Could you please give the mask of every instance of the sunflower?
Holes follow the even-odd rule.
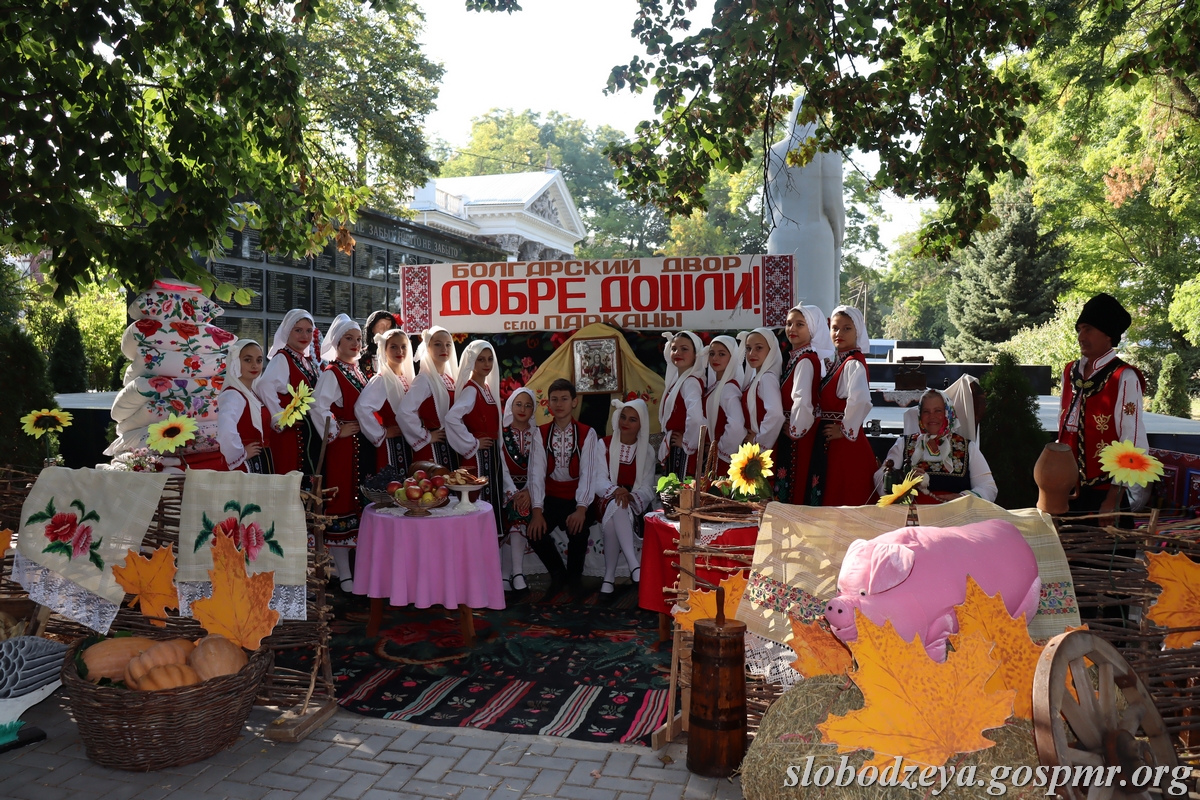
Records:
[[[41,438],[45,434],[49,432],[60,432],[72,423],[72,415],[68,412],[58,409],[42,409],[28,414],[21,418],[24,432],[37,438]]]
[[[887,506],[898,502],[903,503],[911,502],[911,494],[922,481],[924,476],[917,476],[911,471],[902,482],[894,485],[891,493],[880,498],[877,505],[882,506]]]
[[[292,398],[284,409],[276,414],[275,422],[281,429],[290,427],[303,418],[313,404],[312,390],[307,383],[300,383],[298,387],[288,386],[288,392]]]
[[[771,467],[773,467],[772,450],[763,451],[756,442],[742,445],[731,459],[728,475],[734,489],[748,495],[755,495],[765,483],[765,479],[773,474]]]
[[[1102,468],[1115,482],[1129,486],[1138,485],[1145,487],[1151,482],[1159,480],[1164,472],[1163,465],[1160,461],[1135,445],[1129,440],[1111,443],[1100,452],[1099,456]]]
[[[170,453],[195,438],[197,426],[194,420],[189,417],[171,414],[167,420],[150,425],[148,429],[148,447],[161,453]]]

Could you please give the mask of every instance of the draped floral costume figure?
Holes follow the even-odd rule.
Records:
[[[268,355],[268,364],[256,386],[256,392],[272,419],[272,429],[268,437],[275,471],[279,474],[295,471],[314,474],[319,456],[321,437],[309,414],[286,429],[279,426],[279,415],[292,399],[289,388],[296,389],[303,384],[314,391],[322,369],[316,355],[321,342],[312,315],[302,309],[294,309],[288,312],[276,333]]]
[[[489,342],[480,340],[472,342],[465,348],[460,363],[455,389],[455,400],[446,417],[445,426],[447,440],[458,455],[460,465],[488,481],[481,491],[482,498],[492,505],[498,535],[503,531],[502,502],[503,481],[499,447],[501,437],[502,417],[499,401],[499,374],[494,350]]]
[[[273,472],[271,452],[267,444],[267,436],[272,429],[269,412],[252,388],[260,377],[262,349],[255,340],[239,339],[229,347],[224,388],[218,398],[218,442],[226,469],[259,474],[269,474]]]
[[[390,465],[401,475],[406,475],[412,460],[412,452],[404,438],[398,422],[398,416],[404,397],[410,389],[415,378],[407,333],[399,328],[394,328],[377,335],[375,359],[376,363],[375,376],[371,377],[355,405],[355,416],[365,437],[375,448],[374,472]]]
[[[662,402],[659,409],[660,428],[663,434],[658,456],[666,465],[666,471],[682,477],[696,473],[699,432],[705,421],[703,378],[707,367],[707,351],[699,337],[690,331],[682,331],[676,334],[663,332],[666,367]]]
[[[821,383],[819,400],[825,445],[816,451],[813,466],[818,470],[812,500],[827,506],[867,505],[874,501],[874,475],[879,465],[862,427],[872,407],[865,356],[859,348],[861,343],[869,342],[864,316],[857,308],[839,305],[831,316],[831,326],[835,327],[833,339],[838,348],[836,361]]]
[[[819,401],[821,380],[835,357],[835,351],[823,312],[816,306],[797,305],[789,311],[785,332],[792,347],[780,392],[786,420],[784,430],[777,440],[774,457],[776,498],[780,501],[798,505],[808,503],[811,488],[810,465],[814,448],[818,443],[821,414]]]
[[[397,421],[416,461],[433,461],[450,469],[454,469],[457,460],[447,439],[444,428],[447,415],[455,399],[456,380],[458,375],[458,360],[451,333],[443,327],[435,326],[422,333],[422,342],[416,355],[421,368],[410,390],[405,394]]]

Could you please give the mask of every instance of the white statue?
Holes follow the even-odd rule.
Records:
[[[796,122],[804,98],[797,97],[789,118],[785,138],[771,147],[768,157],[766,183],[767,202],[773,223],[767,244],[768,254],[793,254],[798,298],[804,303],[817,305],[827,314],[838,305],[840,296],[840,263],[845,224],[841,156],[836,153],[816,153],[811,162],[801,168],[787,165],[787,152],[797,149],[815,132],[816,126],[811,122],[799,127]]]

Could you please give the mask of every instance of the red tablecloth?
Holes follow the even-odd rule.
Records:
[[[428,517],[402,517],[378,512],[372,503],[363,513],[358,534],[355,576],[355,593],[386,599],[394,606],[405,606],[411,603],[422,609],[438,604],[454,610],[461,604],[474,608],[505,609],[498,541],[491,506],[485,502],[477,502],[478,511],[461,515],[440,515],[441,508]]]
[[[671,564],[680,562],[678,555],[664,556],[664,550],[677,550],[678,523],[666,520],[659,511],[644,517],[644,531],[639,592],[639,607],[649,610],[668,614],[674,602],[666,603],[662,588],[673,586],[677,580],[679,573]],[[758,530],[757,524],[752,526],[732,528],[721,533],[712,543],[721,545],[742,545],[753,546],[756,542]],[[697,574],[700,578],[715,584],[728,577],[729,573],[698,567]],[[712,565],[730,567],[743,567],[747,566],[724,558],[715,557],[711,559]]]

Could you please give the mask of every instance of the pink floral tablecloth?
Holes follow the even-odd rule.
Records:
[[[364,510],[359,528],[355,570],[355,593],[383,599],[395,606],[414,604],[419,608],[441,605],[452,610],[463,604],[472,608],[505,609],[497,534],[491,506],[480,500],[477,512],[455,516],[400,517],[379,513],[372,504]]]

